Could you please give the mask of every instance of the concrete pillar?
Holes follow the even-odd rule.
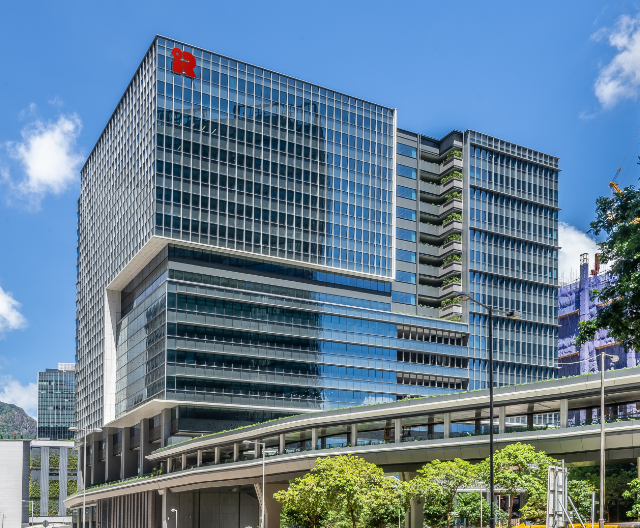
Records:
[[[280,517],[282,506],[282,504],[275,500],[273,496],[277,491],[286,490],[288,489],[288,484],[265,484],[265,511],[264,528],[280,528]]]
[[[233,448],[233,458],[234,462],[238,461],[239,459],[239,449],[240,445],[238,443],[234,443]]]
[[[411,499],[410,503],[409,522],[409,528],[423,528],[424,522],[424,504],[416,499]]]
[[[169,491],[167,488],[163,490],[159,490],[159,493],[161,493],[161,504],[162,528],[167,528],[168,524],[167,522],[168,520],[167,496],[167,494]]]
[[[122,441],[121,464],[121,479],[127,479],[136,476],[137,472],[137,453],[130,449],[130,435],[131,428],[122,428]]]
[[[114,445],[113,438],[114,434],[117,434],[117,429],[106,428],[104,433],[105,435],[105,447],[106,451],[105,462],[105,480],[118,480],[120,477],[120,460],[114,453]]]
[[[220,447],[218,446],[214,448],[214,464],[219,464],[220,462]]]
[[[197,453],[197,467],[201,467],[202,465],[202,450],[198,450]]]
[[[506,431],[506,407],[501,407],[498,409],[499,413],[499,434],[504,434]]]
[[[181,456],[181,469],[184,470],[186,469],[187,463],[186,458],[186,454],[183,453]]]
[[[92,436],[91,444],[93,447],[92,452],[91,475],[91,481],[92,485],[104,483],[105,479],[105,462],[100,460],[99,451],[102,445],[102,433]]]
[[[444,438],[446,439],[450,438],[451,422],[451,414],[449,413],[444,413]]]
[[[401,443],[402,439],[402,420],[401,418],[397,418],[395,419],[394,420],[394,443]]]
[[[161,447],[166,447],[168,439],[170,438],[171,426],[171,409],[163,409],[161,412]]]
[[[356,446],[357,444],[357,424],[351,424],[350,429],[350,442],[352,446]]]
[[[560,428],[567,428],[568,426],[568,400],[566,399],[562,399],[564,400],[560,400]]]
[[[284,434],[280,434],[279,437],[279,454],[283,454],[285,451],[285,436]]]
[[[532,413],[528,413],[526,417],[527,417],[527,427],[528,429],[532,429],[534,425],[534,414]]]
[[[140,445],[139,454],[140,458],[139,465],[141,474],[143,475],[151,473],[155,464],[146,458],[153,450],[153,444],[149,442],[149,418],[143,418],[140,423]]]
[[[318,429],[316,428],[312,428],[311,433],[312,438],[311,439],[311,450],[315,450],[317,449],[318,435]]]
[[[172,458],[170,457],[166,459],[166,472],[169,473],[172,471]]]
[[[78,490],[84,489],[85,477],[85,463],[84,446],[80,446],[78,450],[78,477],[77,486]],[[79,520],[79,524],[82,524],[82,520]]]

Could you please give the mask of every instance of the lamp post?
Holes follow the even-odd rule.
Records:
[[[600,406],[600,500],[599,528],[604,528],[604,511],[605,489],[605,411],[605,357],[610,357],[613,362],[617,362],[620,358],[616,355],[606,354],[603,350],[601,353],[601,383]]]
[[[175,523],[175,528],[178,528],[178,510],[174,508],[170,510],[170,511],[175,513],[176,522]]]
[[[86,428],[88,429],[74,427],[70,427],[69,431],[75,432],[84,433],[83,449],[84,453],[83,460],[83,513],[82,517],[83,523],[83,528],[85,528],[86,522],[86,464],[86,454],[87,434],[92,433],[98,433],[103,431],[99,428]]]
[[[267,450],[266,447],[266,443],[260,442],[253,442],[249,440],[246,440],[242,442],[245,444],[256,444],[262,446],[262,491],[261,512],[260,527],[264,528],[264,521],[265,499],[265,459]],[[256,454],[254,449],[254,451],[247,451],[247,453],[252,453]],[[270,454],[275,452],[275,450],[268,450]]]
[[[510,319],[521,319],[521,313],[514,311],[507,312],[499,310],[495,310],[491,307],[474,299],[473,294],[466,292],[460,292],[457,298],[463,301],[471,301],[485,308],[488,314],[488,357],[489,363],[488,367],[489,373],[489,380],[488,378],[490,406],[489,412],[490,420],[490,489],[490,511],[489,528],[495,528],[494,493],[494,463],[493,459],[494,451],[494,408],[493,385],[493,313],[495,312],[503,315]]]

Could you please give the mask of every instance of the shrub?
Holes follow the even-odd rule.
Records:
[[[454,191],[445,195],[445,203],[453,199],[457,199],[461,200],[462,198],[462,193],[459,191]]]
[[[462,215],[458,213],[451,213],[445,217],[442,225],[445,225],[453,221],[462,221]]]
[[[456,297],[452,298],[446,299],[441,302],[441,308],[444,308],[451,305],[461,305],[460,300]]]
[[[443,185],[449,181],[453,179],[462,179],[462,174],[458,171],[453,171],[445,176],[441,179],[440,184]]]
[[[456,276],[457,277],[451,277],[444,279],[443,284],[441,285],[445,286],[449,284],[456,283],[461,283],[461,278]]]
[[[78,469],[78,456],[76,451],[69,450],[68,455],[68,460],[67,465],[68,469]]]
[[[57,481],[50,480],[49,483],[49,495],[50,499],[51,497],[55,498],[59,497],[59,482]]]
[[[452,254],[454,255],[449,255],[443,259],[443,266],[448,264],[452,262],[461,262],[462,260],[461,256],[456,254]]]
[[[447,236],[444,240],[444,245],[445,245],[453,241],[461,241],[463,236],[459,233],[452,233]]]
[[[32,478],[31,478],[29,482],[29,497],[32,498],[39,498],[40,496],[40,485],[39,480]]]
[[[77,481],[72,479],[68,479],[67,482],[67,496],[70,496],[76,493],[77,493]]]
[[[445,163],[454,157],[462,158],[462,153],[460,150],[456,149],[452,150],[447,153],[443,162],[444,163]]]
[[[31,455],[30,458],[30,468],[37,469],[41,468],[41,460],[40,455]]]

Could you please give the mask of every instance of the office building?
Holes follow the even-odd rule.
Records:
[[[0,462],[2,469],[2,479],[0,479],[0,518],[5,528],[22,528],[31,524],[38,525],[46,521],[50,524],[71,524],[71,514],[64,505],[64,500],[77,491],[78,457],[71,441],[32,440],[9,440],[0,440]]]
[[[147,453],[179,436],[191,436],[305,412],[478,388],[484,379],[481,313],[445,302],[471,278],[470,289],[501,308],[505,298],[526,312],[525,320],[507,327],[499,320],[500,383],[516,382],[515,366],[531,379],[554,376],[553,275],[547,277],[555,258],[541,252],[555,246],[553,212],[557,159],[469,131],[437,140],[398,130],[395,109],[157,36],[148,51],[82,169],[82,189],[78,203],[77,338],[78,379],[76,408],[78,428],[104,428],[89,438],[87,483],[150,472]],[[537,253],[517,258],[518,266],[534,265],[532,271],[470,257],[507,241],[513,253],[517,243]],[[518,226],[499,228],[499,200],[508,194]],[[497,179],[482,177],[487,155]],[[489,195],[489,220],[475,219],[475,209],[486,212]],[[504,183],[505,153],[511,180]],[[479,171],[470,178],[469,165]],[[486,285],[495,279],[495,291]]]
[[[599,330],[594,339],[587,342],[579,350],[574,343],[578,333],[578,322],[589,320],[597,314],[598,308],[602,306],[598,296],[591,295],[593,290],[599,290],[615,279],[612,275],[604,270],[600,270],[596,253],[596,261],[593,269],[589,271],[589,254],[580,255],[579,279],[562,285],[559,290],[559,330],[558,349],[559,377],[564,377],[601,371],[601,352],[605,353],[605,370],[633,367],[638,365],[638,357],[636,351],[627,351],[613,338],[608,334],[607,330]],[[611,356],[617,356],[619,361],[612,361]]]
[[[431,317],[460,319],[469,325],[468,375],[470,388],[485,388],[487,379],[485,310],[474,303],[459,304],[455,299],[458,292],[469,291],[481,302],[503,311],[518,311],[523,315],[519,321],[496,316],[494,326],[495,381],[499,385],[522,383],[555,377],[557,369],[557,344],[558,158],[471,130],[453,131],[439,140],[398,128],[397,149],[396,281],[393,285],[394,311],[410,312]]]
[[[39,439],[58,440],[68,440],[73,439],[73,434],[67,429],[75,424],[75,363],[58,363],[58,369],[48,369],[44,372],[38,372],[38,431],[37,435]]]

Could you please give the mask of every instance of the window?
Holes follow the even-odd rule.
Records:
[[[414,305],[416,304],[415,300],[415,296],[416,295],[402,292],[392,291],[392,298],[393,302],[401,303],[405,304]]]
[[[413,147],[399,143],[397,143],[397,152],[402,155],[416,159],[417,155],[417,151],[415,147]]]
[[[414,263],[416,262],[416,256],[415,252],[408,251],[399,249],[397,249],[396,257],[398,261],[399,260]]]
[[[416,242],[416,232],[414,231],[409,230],[400,228],[397,228],[396,233],[397,238],[404,240],[406,240],[412,242]]]
[[[412,200],[416,200],[416,190],[405,187],[398,185],[397,188],[397,196]]]
[[[409,272],[397,270],[396,275],[396,281],[401,282],[409,283],[411,284],[415,284],[415,282],[416,274]]]
[[[416,179],[416,169],[404,165],[398,164],[397,165],[397,175],[398,175],[413,179]]]
[[[397,217],[403,219],[412,221],[416,221],[416,214],[415,210],[408,209],[401,207],[397,206]]]

